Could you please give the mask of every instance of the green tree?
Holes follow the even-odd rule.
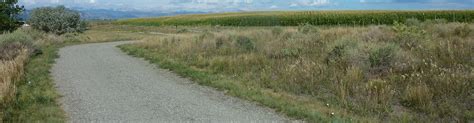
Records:
[[[81,20],[81,17],[79,12],[67,8],[63,6],[59,6],[57,7],[44,7],[33,9],[28,20],[28,23],[35,29],[41,30],[45,32],[58,34],[58,35],[66,33],[69,33],[82,32],[86,29],[86,25],[84,21]]]
[[[17,4],[18,0],[0,0],[0,32],[11,31],[12,31],[19,27],[20,25],[19,21],[18,16],[24,9],[24,7]]]

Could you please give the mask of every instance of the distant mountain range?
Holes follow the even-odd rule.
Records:
[[[165,12],[147,12],[130,10],[126,11],[122,11],[106,9],[89,9],[73,8],[73,9],[78,11],[81,13],[81,17],[86,20],[106,20],[113,19],[111,20],[117,19],[138,18],[154,17],[167,16],[177,15],[186,14],[199,14],[208,13],[206,12],[186,11]],[[27,10],[19,17],[25,20],[26,20],[31,12],[31,10]]]

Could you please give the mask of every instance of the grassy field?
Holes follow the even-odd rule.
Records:
[[[185,15],[173,17],[122,20],[115,22],[92,23],[87,32],[80,34],[67,34],[59,36],[28,29],[21,29],[13,33],[0,35],[0,94],[1,98],[0,117],[5,122],[66,122],[66,117],[56,100],[61,96],[55,90],[49,71],[57,55],[58,49],[64,46],[85,43],[144,39],[142,43],[120,46],[123,50],[134,56],[143,57],[163,68],[170,69],[203,85],[211,86],[237,97],[258,102],[291,117],[312,122],[472,122],[474,118],[472,102],[474,102],[474,27],[472,18],[474,10],[464,11],[349,11],[228,13],[204,15]]]
[[[53,81],[50,75],[50,70],[60,48],[64,46],[87,43],[114,41],[129,40],[138,40],[147,35],[128,31],[105,31],[96,26],[91,26],[89,30],[81,34],[73,34],[57,35],[44,33],[39,31],[27,28],[18,30],[14,32],[0,35],[0,102],[0,120],[4,122],[67,122],[65,114],[57,101],[60,96],[56,91]]]
[[[183,76],[191,78],[201,84],[215,87],[235,96],[254,101],[275,109],[292,117],[304,119],[311,122],[332,121],[359,122],[380,122],[384,121],[401,122],[468,122],[473,120],[474,114],[472,107],[473,98],[474,62],[474,55],[472,51],[474,47],[474,25],[469,23],[457,23],[435,22],[431,21],[421,22],[415,19],[410,19],[403,23],[395,23],[389,26],[320,26],[304,25],[293,27],[280,27],[276,26],[262,27],[201,27],[197,32],[165,36],[161,35],[144,38],[146,42],[120,47],[130,54],[147,59],[163,68],[170,69]],[[175,30],[193,30],[200,27],[183,27]]]
[[[413,18],[423,21],[428,20],[434,20],[441,19],[450,22],[473,22],[474,10],[469,10],[449,11],[444,11],[287,11],[265,12],[254,12],[232,13],[204,14],[174,16],[170,17],[150,18],[144,18],[121,20],[115,23],[126,25],[157,26],[169,26],[180,25],[193,26],[199,25],[201,26],[206,25],[235,26],[296,26],[307,23],[313,25],[369,25],[392,24],[396,21],[399,22],[404,22],[408,19]]]

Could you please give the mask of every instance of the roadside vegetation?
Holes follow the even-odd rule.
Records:
[[[471,122],[474,118],[473,106],[474,54],[472,50],[474,46],[474,27],[473,23],[448,22],[444,20],[430,20],[422,21],[413,18],[405,20],[401,23],[395,22],[390,25],[356,26],[314,26],[310,24],[304,24],[294,27],[281,27],[277,26],[263,27],[230,27],[208,26],[201,27],[199,31],[182,35],[155,36],[144,38],[145,42],[121,46],[123,50],[133,55],[145,58],[165,69],[170,69],[183,76],[188,77],[204,85],[212,86],[225,91],[231,95],[258,102],[295,118],[301,118],[311,122],[331,121],[340,122],[380,122],[384,121],[399,122]],[[187,30],[194,27],[182,27],[178,30]]]
[[[104,42],[110,41],[133,40],[141,39],[144,35],[126,32],[119,33],[115,32],[104,32],[95,30],[86,31],[80,34],[74,33],[67,33],[62,35],[58,35],[44,32],[29,28],[23,28],[14,32],[0,35],[0,87],[2,99],[0,109],[0,118],[5,122],[66,122],[66,116],[57,101],[60,96],[57,92],[49,71],[54,63],[54,59],[58,57],[57,54],[59,48],[70,45],[85,43]]]
[[[146,35],[129,32],[105,31],[98,30],[96,26],[89,26],[90,30],[86,30],[85,23],[80,18],[78,13],[63,7],[56,7],[52,8],[40,8],[33,10],[32,15],[35,18],[28,20],[32,27],[24,27],[17,29],[10,29],[0,35],[0,122],[67,122],[65,114],[57,101],[60,96],[56,91],[52,78],[50,76],[50,70],[60,48],[69,45],[85,43],[127,40],[135,40],[143,38]],[[15,30],[10,33],[9,30]]]
[[[155,18],[143,18],[122,20],[115,22],[118,24],[132,25],[149,26],[174,26],[178,25],[197,26],[209,25],[216,26],[218,25],[223,26],[298,26],[307,23],[313,25],[348,25],[352,26],[357,25],[379,25],[384,24],[391,25],[394,21],[401,22],[405,22],[407,19],[414,18],[422,21],[429,20],[443,19],[449,22],[473,22],[474,10],[458,10],[424,11],[372,11],[365,10],[367,11],[288,11],[266,12],[252,12],[230,13],[206,14],[184,15]]]
[[[92,22],[86,28],[75,12],[63,7],[37,9],[37,17],[29,21],[34,26],[14,30],[18,23],[9,23],[12,28],[0,35],[0,117],[3,122],[66,122],[66,117],[57,101],[60,96],[55,89],[49,71],[60,48],[72,44],[144,39],[141,43],[119,46],[125,51],[132,55],[145,58],[165,69],[170,69],[201,84],[214,87],[231,95],[258,102],[294,118],[315,122],[469,122],[474,120],[473,104],[474,100],[474,51],[474,26],[472,22],[474,11],[470,10],[456,11],[354,11],[292,12],[265,12],[231,13],[203,15],[187,15],[149,19],[133,19],[114,22]],[[68,16],[75,22],[45,24],[37,21],[47,21]],[[71,14],[66,16],[48,18],[43,12],[51,12],[56,10]],[[58,28],[52,24],[68,25],[67,28]]]

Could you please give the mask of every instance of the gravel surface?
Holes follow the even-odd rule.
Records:
[[[60,56],[53,67],[52,74],[59,91],[63,96],[60,100],[62,105],[68,116],[70,122],[171,122],[280,122],[286,122],[289,120],[268,108],[260,107],[253,103],[232,97],[227,96],[221,92],[215,90],[211,88],[198,85],[191,81],[180,77],[166,70],[160,69],[143,60],[129,56],[122,52],[116,46],[122,44],[132,42],[114,42],[110,43],[102,43],[79,45],[62,48],[59,52]]]

